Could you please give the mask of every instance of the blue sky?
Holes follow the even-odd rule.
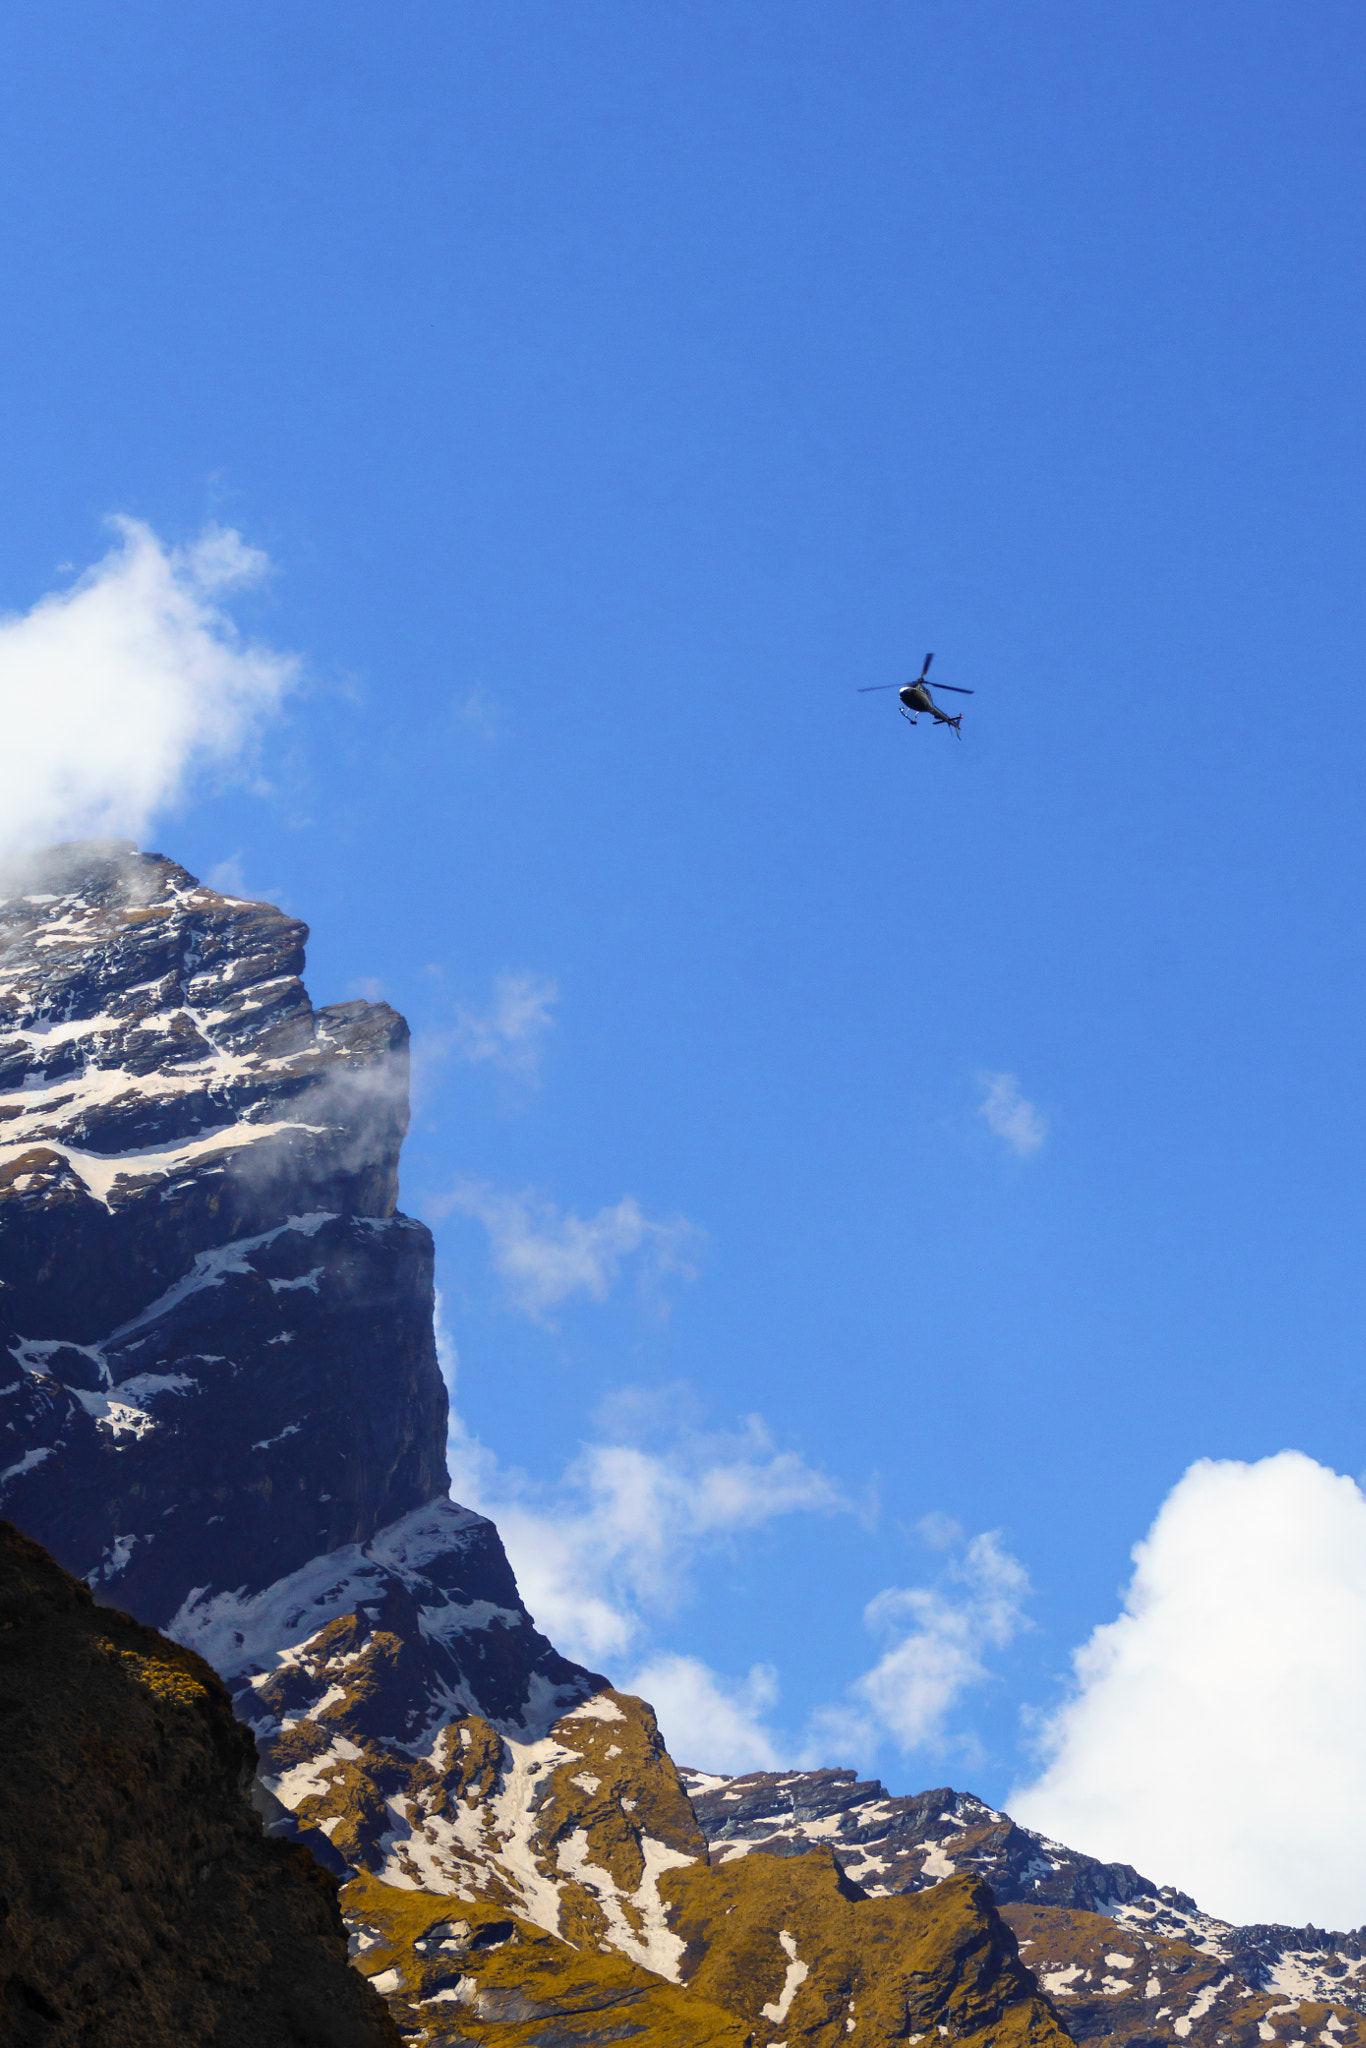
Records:
[[[111,511],[182,544],[211,521],[238,529],[275,567],[233,607],[244,632],[302,656],[303,675],[246,776],[213,776],[157,815],[153,844],[309,919],[314,1000],[382,992],[418,1032],[420,1083],[403,1200],[432,1223],[472,1473],[527,1546],[552,1546],[571,1648],[616,1635],[608,1669],[691,1685],[696,1731],[761,1723],[779,1752],[874,1764],[899,1791],[953,1779],[997,1800],[1030,1769],[1029,1730],[1064,1697],[1072,1649],[1116,1615],[1133,1547],[1195,1459],[1262,1460],[1290,1447],[1346,1476],[1362,1469],[1362,988],[1364,20],[1346,4],[1074,4],[595,4],[47,7],[16,0],[2,33],[0,603],[19,613],[105,552]],[[923,1641],[948,1690],[928,1721],[847,1692],[884,1654]],[[936,678],[972,688],[960,745],[856,687],[910,676],[933,646]],[[980,1113],[993,1084],[1033,1104],[1043,1142],[1021,1151]],[[668,1534],[646,1571],[625,1504],[633,1486]]]

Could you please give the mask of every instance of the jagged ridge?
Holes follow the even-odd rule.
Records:
[[[1219,2042],[1300,2044],[1311,2037],[1366,2048],[1366,1929],[1348,1933],[1269,1926],[1236,1928],[1202,1912],[1188,1894],[1154,1884],[1131,1867],[1090,1858],[1030,1830],[968,1793],[941,1788],[909,1796],[890,1796],[881,1783],[844,1770],[723,1776],[684,1769],[682,1775],[714,1861],[725,1864],[755,1852],[777,1857],[800,1856],[818,1844],[834,1852],[842,1869],[874,1897],[921,1892],[965,1871],[984,1878],[1046,1992],[1060,2001],[1070,2031],[1083,2040],[1186,2039],[1215,2048]]]

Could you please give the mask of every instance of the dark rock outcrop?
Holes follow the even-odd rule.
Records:
[[[0,1357],[0,1506],[96,1591],[207,1653],[269,1742],[280,1720],[310,1716],[294,1696],[338,1657],[350,1699],[367,1694],[357,1734],[422,1749],[455,1711],[476,1711],[520,1729],[528,1712],[538,1730],[604,1682],[558,1656],[530,1623],[493,1525],[449,1502],[444,1450],[448,1403],[434,1348],[431,1234],[396,1211],[398,1151],[407,1123],[407,1026],[388,1006],[354,1002],[314,1010],[300,978],[306,927],[269,906],[223,897],[165,858],[120,845],[80,845],[46,854],[0,912]]]
[[[684,1780],[716,1861],[733,1852],[755,1850],[771,1855],[799,1855],[818,1843],[832,1847],[849,1876],[877,1894],[918,1890],[943,1880],[950,1872],[971,1871],[987,1879],[999,1904],[1025,1901],[1104,1913],[1134,1899],[1177,1914],[1196,1912],[1194,1900],[1174,1890],[1161,1890],[1128,1865],[1103,1863],[1045,1839],[970,1795],[942,1787],[904,1796],[889,1795],[879,1780],[860,1780],[848,1769],[754,1774],[725,1778],[684,1770]]]
[[[201,1659],[105,1606],[7,1522],[0,1522],[0,2038],[11,2048],[297,2048],[397,2048],[399,2037],[384,2002],[350,1968],[335,1883],[301,1847],[267,1839],[249,1800],[257,1761],[250,1736],[233,1715],[226,1689]]]

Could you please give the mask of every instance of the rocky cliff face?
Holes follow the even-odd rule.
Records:
[[[431,1236],[396,1210],[398,1149],[407,1124],[407,1026],[385,1006],[354,1002],[314,1011],[300,978],[306,928],[269,907],[221,897],[171,862],[123,846],[59,849],[0,908],[0,1317],[11,1368],[0,1391],[0,1506],[97,1591],[208,1653],[266,1739],[285,1743],[266,1762],[293,1769],[301,1722],[419,1758],[454,1714],[476,1708],[532,1740],[603,1682],[560,1658],[531,1626],[492,1525],[450,1503],[444,1453],[447,1402],[434,1351]]]
[[[986,1881],[1024,1956],[1077,2040],[1188,2041],[1212,2048],[1279,2042],[1299,2048],[1311,2039],[1366,2048],[1366,1929],[1342,1934],[1268,1926],[1236,1928],[1203,1913],[1185,1893],[1155,1885],[1128,1865],[1102,1863],[1023,1828],[974,1797],[945,1788],[899,1798],[846,1770],[717,1776],[684,1769],[682,1776],[714,1862],[727,1867],[747,1856],[802,1857],[819,1843],[871,1897],[921,1894],[965,1873]]]
[[[267,906],[229,903],[170,862],[121,850],[73,850],[33,876],[41,886],[0,906],[0,1338],[16,1368],[0,1404],[5,1508],[91,1581],[156,1623],[168,1623],[192,1591],[264,1587],[319,1553],[363,1540],[442,1491],[444,1399],[430,1331],[431,1247],[426,1230],[395,1214],[398,1148],[406,1125],[406,1026],[387,1007],[353,1002],[314,1012],[300,979],[305,928]]]
[[[0,1357],[0,1507],[96,1591],[205,1657],[256,1734],[276,1836],[298,1835],[341,1876],[356,1963],[388,1999],[406,2039],[542,2047],[640,2038],[701,2044],[919,2040],[937,2028],[1007,2047],[1065,2039],[982,1885],[972,1878],[924,1898],[868,1899],[827,1852],[717,1869],[649,1708],[558,1655],[526,1614],[494,1528],[447,1498],[445,1401],[432,1338],[431,1239],[397,1211],[397,1156],[406,1121],[406,1027],[382,1004],[312,1007],[301,981],[305,928],[267,906],[223,897],[162,857],[88,844],[46,856],[0,906]]]

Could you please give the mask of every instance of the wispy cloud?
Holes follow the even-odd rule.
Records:
[[[457,1057],[474,1064],[487,1064],[522,1081],[533,1081],[537,1076],[545,1035],[553,1024],[552,1010],[559,993],[555,980],[531,972],[497,974],[494,979],[491,1003],[483,1010],[464,1003],[457,1005],[450,1045]]]
[[[701,1428],[687,1388],[626,1389],[601,1406],[592,1435],[556,1481],[540,1482],[503,1463],[453,1415],[448,1451],[454,1497],[495,1519],[531,1614],[560,1648],[652,1702],[673,1755],[699,1768],[726,1772],[871,1760],[889,1740],[902,1749],[975,1754],[972,1739],[952,1732],[951,1719],[972,1688],[989,1680],[988,1655],[1025,1626],[1026,1574],[992,1531],[970,1539],[946,1516],[928,1516],[919,1533],[945,1558],[934,1586],[889,1588],[868,1604],[864,1620],[888,1645],[877,1664],[850,1685],[843,1701],[815,1712],[802,1732],[778,1724],[779,1674],[761,1663],[739,1678],[719,1673],[695,1654],[659,1638],[676,1633],[706,1558],[732,1552],[748,1535],[792,1515],[862,1515],[863,1504],[797,1451],[779,1447],[761,1417],[749,1416],[732,1432]],[[437,1328],[444,1371],[454,1381],[456,1353],[438,1300]]]
[[[456,1212],[478,1220],[488,1233],[493,1264],[515,1306],[537,1322],[549,1323],[551,1311],[576,1297],[604,1302],[620,1278],[624,1262],[635,1259],[641,1283],[655,1287],[664,1276],[693,1279],[700,1233],[682,1217],[651,1221],[631,1195],[585,1219],[529,1192],[506,1193],[476,1179],[466,1179],[433,1207],[436,1214]]]
[[[701,1557],[785,1515],[848,1512],[852,1505],[832,1481],[794,1451],[777,1448],[760,1418],[751,1417],[735,1432],[709,1432],[685,1426],[654,1445],[606,1438],[587,1443],[557,1483],[540,1485],[504,1465],[455,1423],[449,1448],[455,1497],[496,1519],[528,1605],[538,1623],[566,1653],[591,1661],[637,1652],[658,1620],[674,1616],[692,1593],[694,1571]],[[611,1411],[599,1420],[610,1430]]]
[[[982,1071],[978,1073],[977,1080],[984,1093],[978,1111],[991,1131],[1020,1158],[1030,1157],[1040,1149],[1048,1134],[1047,1121],[1033,1104],[1022,1095],[1016,1075],[1010,1073]]]
[[[553,1010],[560,994],[555,979],[529,970],[501,972],[494,977],[489,1001],[483,1005],[461,1000],[445,1013],[445,1018],[417,1030],[413,1045],[414,1096],[420,1102],[427,1097],[444,1067],[452,1059],[491,1071],[504,1083],[508,1102],[526,1105],[538,1085],[546,1038],[554,1024]],[[444,971],[433,963],[425,972],[437,990],[443,990]]]
[[[486,743],[491,743],[501,736],[504,723],[503,709],[496,698],[481,684],[475,684],[463,693],[451,699],[449,709],[451,724]]]
[[[169,548],[141,521],[118,518],[116,546],[69,588],[42,597],[28,612],[0,618],[0,707],[9,758],[23,769],[10,778],[0,829],[0,852],[12,854],[66,837],[145,836],[153,817],[184,798],[197,772],[236,764],[249,754],[259,728],[299,678],[297,657],[244,640],[222,603],[229,594],[261,580],[270,564],[233,530],[210,526],[190,545]]]
[[[209,867],[204,878],[212,888],[228,896],[245,898],[246,884],[242,853],[241,848],[233,854]]]
[[[819,1711],[813,1718],[813,1756],[832,1743],[857,1756],[868,1757],[888,1738],[906,1754],[918,1749],[942,1750],[949,1741],[948,1718],[970,1690],[988,1680],[987,1651],[1006,1647],[1027,1622],[1023,1604],[1031,1588],[1024,1567],[1003,1546],[998,1532],[988,1531],[968,1540],[935,1585],[887,1588],[866,1605],[864,1623],[889,1645],[875,1665],[851,1684],[845,1702]],[[941,1517],[933,1517],[922,1532],[935,1548],[944,1548],[958,1532]]]

